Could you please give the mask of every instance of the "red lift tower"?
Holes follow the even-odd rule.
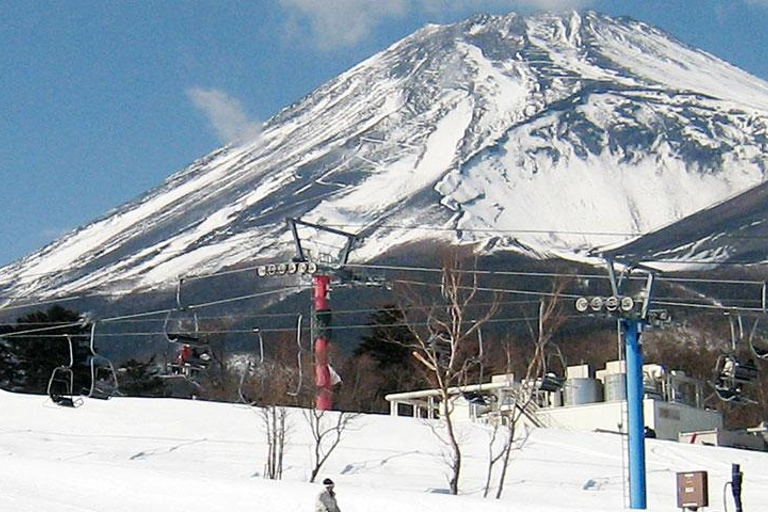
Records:
[[[295,219],[289,218],[287,222],[291,229],[294,239],[296,251],[294,262],[299,263],[306,263],[308,259],[298,233],[298,226],[310,228],[317,231],[339,236],[344,239],[344,246],[340,248],[336,263],[328,268],[319,268],[313,276],[313,331],[316,395],[316,410],[331,410],[333,405],[332,374],[328,362],[329,347],[331,339],[331,312],[328,302],[328,295],[332,272],[341,270],[347,262],[352,245],[358,236],[343,231]]]

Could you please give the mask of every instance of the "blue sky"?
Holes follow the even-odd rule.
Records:
[[[708,51],[768,81],[768,0],[253,0],[173,0],[1,0],[0,5],[0,249],[0,265],[11,262],[161,183],[163,179],[237,135],[258,128],[260,123],[346,69],[429,22],[446,23],[462,19],[475,12],[505,13],[512,11],[527,13],[537,10],[590,9],[612,15],[627,15],[665,29],[684,42]]]

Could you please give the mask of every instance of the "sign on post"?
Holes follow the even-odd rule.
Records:
[[[708,476],[706,471],[694,471],[692,472],[683,472],[677,473],[677,489],[678,507],[682,509],[696,510],[701,507],[706,507],[709,505],[708,500]]]

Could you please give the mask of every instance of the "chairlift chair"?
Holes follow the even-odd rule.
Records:
[[[185,362],[185,365],[191,367],[199,369],[206,369],[212,361],[212,355],[209,349],[201,346],[189,345],[191,348],[191,353]]]
[[[206,347],[180,343],[175,360],[167,364],[171,375],[180,375],[188,377],[192,377],[193,375],[205,370],[209,367],[213,360],[212,352]]]
[[[540,391],[551,392],[556,392],[560,390],[563,386],[566,378],[559,376],[553,372],[548,372],[543,375],[541,379],[538,387]]]
[[[207,369],[213,359],[210,346],[206,340],[199,335],[199,325],[196,313],[193,314],[194,324],[194,332],[190,333],[171,331],[168,328],[171,318],[171,311],[169,311],[164,322],[163,332],[167,342],[177,345],[177,352],[176,359],[167,365],[170,375],[180,375],[190,377],[194,373]]]
[[[759,323],[759,318],[754,321],[748,337],[748,342],[750,350],[755,357],[760,360],[768,360],[768,345],[763,339],[759,344],[756,339],[757,330]]]
[[[730,318],[732,342],[732,347],[734,351],[739,343],[745,342],[745,337],[750,350],[755,357],[762,360],[768,360],[768,346],[764,342],[758,343],[756,340],[757,336],[756,335],[759,322],[759,318],[755,320],[750,331],[748,336],[745,336],[745,330],[743,325],[741,316],[739,315],[735,323],[732,317]],[[736,331],[738,327],[738,336]]]
[[[744,327],[740,314],[735,320],[729,316],[729,320],[731,331],[731,351],[719,356],[713,371],[713,380],[712,384],[716,395],[720,400],[728,402],[735,402],[748,401],[744,395],[744,386],[750,384],[757,378],[759,370],[752,359],[741,359],[736,355],[740,344],[745,340]],[[756,321],[749,336],[749,343],[752,348],[757,325]]]
[[[477,392],[463,392],[462,397],[470,404],[483,406],[488,405],[487,399],[481,394]]]
[[[303,376],[302,355],[303,350],[301,342],[303,315],[298,313],[297,320],[296,336],[297,348],[297,369],[298,371],[297,386],[295,391],[287,391],[288,396],[298,397],[301,391],[302,387]]]
[[[551,342],[549,344],[550,348],[547,354],[543,371],[538,383],[538,390],[548,392],[557,392],[561,390],[565,382],[566,378],[565,373],[567,368],[564,357],[558,345]],[[550,362],[553,358],[557,360],[560,367],[558,372],[553,369]]]
[[[106,399],[110,398],[119,392],[119,386],[116,372],[110,359],[97,353],[95,347],[95,336],[96,322],[94,321],[91,325],[89,348],[91,353],[89,359],[91,383],[87,393],[88,398]]]
[[[177,305],[176,310],[172,309],[167,312],[163,327],[164,334],[167,340],[171,343],[180,343],[190,345],[201,345],[207,347],[208,343],[200,334],[197,313],[193,311],[192,318],[193,319],[194,331],[191,333],[187,331],[170,331],[169,326],[173,311],[183,312],[189,309],[182,304],[181,293],[182,286],[184,279],[180,278],[177,284],[176,293],[176,301]]]
[[[90,357],[90,363],[91,385],[88,391],[87,397],[106,400],[111,398],[119,393],[119,387],[116,372],[110,360],[101,356]]]
[[[740,360],[733,354],[724,354],[718,357],[713,374],[713,386],[716,395],[720,400],[728,402],[734,402],[745,401],[744,390],[744,386],[753,382],[758,377],[758,370],[752,360]]]
[[[758,359],[763,360],[768,360],[768,345],[758,345],[755,341],[754,336],[751,336],[749,341],[750,345],[750,348],[752,352]]]
[[[74,391],[74,374],[72,367],[74,362],[73,345],[71,337],[65,334],[68,343],[69,353],[69,359],[68,364],[59,366],[53,369],[47,387],[47,394],[55,404],[67,407],[76,407],[82,404],[82,398],[75,398]]]
[[[255,365],[251,359],[246,361],[244,369],[242,369],[238,386],[238,391],[239,401],[244,404],[253,405],[254,401],[247,397],[245,392],[247,378],[253,373]]]
[[[179,343],[189,345],[207,345],[207,342],[199,335],[199,326],[196,312],[193,316],[194,326],[194,332],[192,333],[177,331],[169,331],[168,327],[171,319],[171,312],[169,311],[166,317],[163,329],[166,340],[170,343]]]
[[[190,335],[190,334],[178,332],[167,332],[168,341],[175,343],[179,343],[191,345],[198,345],[205,344],[199,336]]]

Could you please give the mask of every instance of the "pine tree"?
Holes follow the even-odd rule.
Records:
[[[367,355],[377,361],[379,368],[384,369],[407,364],[410,358],[410,351],[407,346],[413,343],[414,337],[405,322],[405,318],[401,309],[394,305],[387,305],[372,314],[368,323],[371,327],[371,334],[362,337],[360,345],[354,351],[355,356]]]
[[[70,353],[69,342],[72,341],[74,384],[72,394],[78,394],[89,386],[90,374],[88,363],[89,359],[89,332],[78,313],[59,306],[54,306],[45,311],[36,311],[18,319],[14,326],[4,326],[4,335],[0,340],[0,387],[10,390],[31,393],[46,393],[51,376],[55,368],[70,365]]]
[[[351,410],[370,412],[384,412],[388,410],[388,405],[384,398],[386,394],[412,389],[422,388],[427,384],[422,371],[414,366],[414,360],[408,347],[415,341],[405,322],[402,310],[395,305],[388,305],[370,315],[369,322],[371,333],[361,338],[361,342],[344,368],[343,374],[345,378],[339,393],[339,407]]]
[[[135,359],[131,359],[122,364],[118,371],[119,376],[120,392],[125,395],[130,396],[157,397],[166,395],[166,381],[158,375],[158,369],[154,356],[150,360],[143,362]]]

